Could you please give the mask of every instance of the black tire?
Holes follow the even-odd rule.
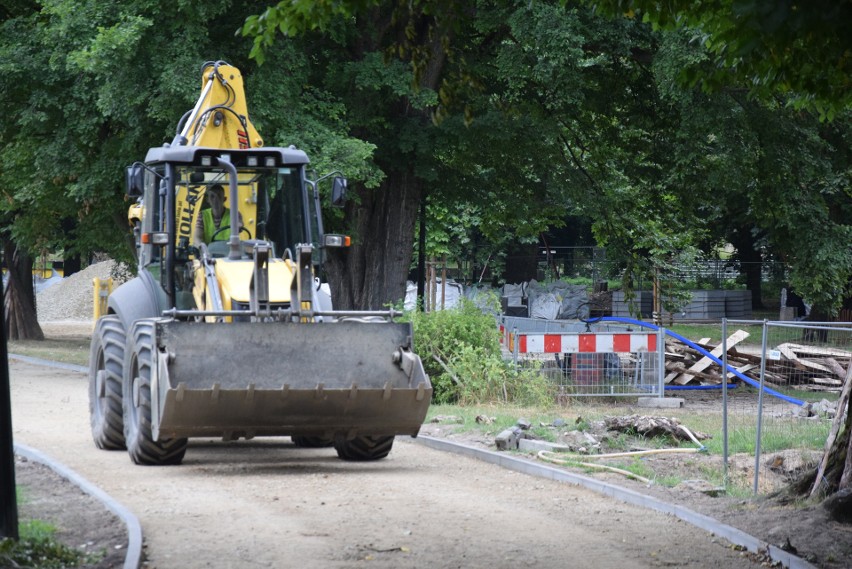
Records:
[[[337,439],[334,443],[334,446],[340,459],[351,461],[372,461],[384,458],[390,453],[394,440],[394,436],[360,436],[350,440]]]
[[[185,454],[187,446],[187,438],[153,440],[151,417],[151,372],[153,360],[153,322],[141,320],[134,324],[126,352],[124,371],[124,395],[123,399],[124,419],[124,433],[128,452],[134,463],[142,465],[175,465],[180,464]]]
[[[291,438],[293,442],[297,447],[306,448],[324,448],[331,447],[334,443],[334,438],[329,438],[317,436],[292,436]]]
[[[121,320],[116,315],[106,315],[98,320],[92,336],[90,356],[89,379],[89,407],[92,436],[97,447],[106,450],[122,450],[126,448],[124,434],[122,392],[124,357],[126,340],[126,334]]]

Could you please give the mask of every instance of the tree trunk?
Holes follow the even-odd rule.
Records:
[[[395,141],[390,148],[377,152],[376,161],[387,176],[377,189],[360,188],[358,200],[350,200],[346,207],[345,219],[352,232],[352,245],[348,251],[331,251],[325,264],[332,290],[332,299],[336,309],[376,310],[404,301],[407,280],[413,256],[415,226],[423,192],[423,181],[415,175],[412,164],[420,162],[416,151],[399,153]],[[432,56],[416,62],[426,65],[419,78],[420,87],[438,92],[447,59],[445,46],[452,31],[438,28],[435,17],[422,13],[419,9],[409,5],[409,19],[396,20],[396,11],[377,7],[362,41],[353,47],[359,58],[369,52],[382,51],[384,33],[405,34],[414,44],[421,42]],[[387,119],[392,123],[398,120],[413,121],[425,129],[433,128],[431,112],[411,103],[405,96],[389,102]],[[368,141],[377,133],[363,132],[354,135]],[[416,37],[408,36],[413,31]]]
[[[375,190],[365,189],[360,192],[360,204],[353,200],[347,205],[346,216],[353,230],[353,244],[349,249],[330,253],[327,264],[335,309],[351,309],[374,310],[387,308],[388,303],[398,303],[405,298],[406,281],[413,255],[414,229],[422,190],[421,181],[409,170],[403,171],[391,171],[381,186]]]
[[[8,280],[4,293],[4,302],[5,330],[7,339],[12,340],[24,339],[37,340],[43,340],[44,336],[38,322],[35,304],[35,295],[32,276],[33,262],[31,257],[17,248],[14,243],[7,241],[4,245],[4,257],[6,261]]]
[[[845,419],[840,433],[826,452],[824,470],[820,480],[815,480],[820,470],[815,468],[807,472],[798,480],[792,483],[788,489],[788,493],[793,496],[822,495],[827,497],[823,504],[833,518],[837,521],[848,523],[852,522],[852,457],[852,398],[848,398],[845,402]],[[837,412],[842,416],[844,409],[839,408]]]
[[[752,310],[762,310],[764,307],[762,300],[762,257],[759,251],[754,247],[754,240],[750,228],[740,228],[732,233],[731,238],[732,245],[737,249],[737,258],[741,264],[741,270],[745,275],[746,287],[752,294]]]
[[[528,281],[537,278],[537,272],[538,266],[537,262],[538,246],[536,242],[531,244],[516,244],[511,247],[506,261],[505,274],[505,282],[514,284]]]

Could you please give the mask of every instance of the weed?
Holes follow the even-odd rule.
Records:
[[[609,465],[626,471],[641,477],[650,479],[654,478],[655,474],[654,470],[647,464],[639,458],[635,458],[626,463],[622,462],[614,462]]]
[[[661,476],[655,476],[653,479],[655,483],[668,488],[672,488],[682,483],[684,479],[681,476],[673,474],[669,474]]]
[[[56,529],[49,524],[38,520],[30,520],[20,524],[19,529],[20,539],[16,541],[11,539],[0,539],[0,567],[26,567],[34,569],[59,569],[67,567],[76,567],[87,558],[84,554],[55,540],[54,536]]]
[[[458,308],[427,313],[416,311],[407,313],[405,317],[413,323],[417,352],[421,354],[425,369],[432,379],[435,403],[477,404],[501,402],[540,405],[549,403],[552,399],[551,386],[537,370],[531,369],[516,370],[512,365],[504,361],[500,352],[499,335],[493,316],[485,314],[471,302],[463,300]]]

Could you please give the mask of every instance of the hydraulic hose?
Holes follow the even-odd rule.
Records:
[[[656,331],[659,330],[659,326],[644,321],[621,317],[600,317],[583,321],[587,323],[594,323],[602,321],[607,322],[617,322],[635,325],[649,328]],[[720,366],[724,367],[724,363],[717,357],[698,345],[684,337],[670,330],[666,329],[665,334],[679,341],[696,350],[716,363]],[[781,400],[800,406],[804,406],[806,402],[783,394],[765,386],[763,388],[766,393]],[[753,387],[760,388],[760,384],[728,365],[727,370],[735,375],[740,379]]]

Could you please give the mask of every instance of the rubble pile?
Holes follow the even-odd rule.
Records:
[[[91,264],[86,268],[68,277],[62,279],[37,293],[36,302],[39,322],[62,321],[67,320],[76,321],[93,319],[94,299],[93,279],[98,278],[103,280],[111,277],[115,272],[116,263],[111,260]]]
[[[835,348],[810,346],[797,343],[786,342],[771,349],[766,362],[764,381],[770,387],[789,387],[803,391],[839,392],[852,364],[852,351]],[[721,366],[708,357],[694,349],[679,342],[666,341],[666,369],[668,373],[665,379],[666,384],[688,385],[717,385],[722,383]],[[750,334],[739,329],[727,339],[728,365],[747,377],[760,382],[761,354],[737,350],[736,346]],[[721,361],[723,345],[710,345],[708,339],[697,343]],[[736,376],[731,371],[727,375],[728,381],[736,380]]]

